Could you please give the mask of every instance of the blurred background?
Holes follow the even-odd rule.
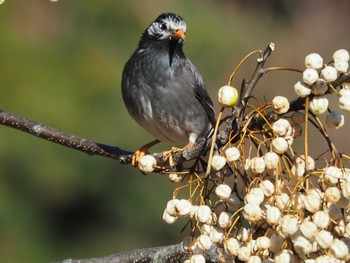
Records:
[[[329,62],[334,51],[341,48],[350,49],[349,23],[350,1],[290,1],[284,0],[266,1],[152,0],[119,1],[115,0],[56,1],[34,0],[5,0],[0,6],[0,108],[29,118],[66,132],[98,142],[118,146],[124,149],[133,150],[153,139],[137,126],[124,108],[120,92],[121,73],[123,66],[134,50],[144,29],[161,13],[170,11],[180,14],[187,22],[187,39],[185,45],[185,52],[202,74],[213,100],[219,87],[227,83],[227,79],[241,58],[252,50],[265,48],[269,42],[276,42],[276,50],[269,60],[268,66],[287,66],[304,69],[304,56],[311,52],[318,52]],[[132,249],[178,243],[182,238],[181,229],[186,222],[181,220],[171,227],[161,220],[163,210],[175,187],[166,177],[152,174],[144,176],[138,170],[101,157],[92,157],[33,137],[9,128],[0,126],[0,262],[47,262],[69,258],[86,258],[103,256]],[[275,72],[265,76],[256,88],[256,93],[263,99],[271,100],[276,94],[294,98],[293,85],[302,76],[292,72]],[[344,143],[344,138],[348,138],[349,125],[336,133],[331,132],[332,138],[341,151],[350,151],[349,142]],[[239,87],[243,78],[250,77],[255,67],[255,59],[251,59],[242,67],[233,84]],[[315,156],[321,154],[326,148],[313,136],[310,143],[318,144],[310,152]],[[169,146],[162,144],[153,151],[163,150]]]

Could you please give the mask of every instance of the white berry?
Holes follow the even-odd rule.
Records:
[[[329,247],[332,243],[333,239],[333,235],[328,231],[324,230],[321,230],[321,231],[317,233],[315,237],[316,241],[321,248],[325,249]]]
[[[256,204],[249,203],[245,205],[243,209],[243,217],[247,220],[252,223],[258,222],[261,219],[262,215],[262,211],[260,207]]]
[[[304,83],[310,86],[314,83],[316,82],[316,81],[319,77],[318,73],[315,69],[309,68],[303,71],[303,76],[302,78]]]
[[[298,81],[294,86],[294,90],[296,94],[300,97],[304,98],[311,94],[311,90],[309,86],[303,82],[302,81]]]
[[[226,164],[226,160],[225,157],[224,157],[220,155],[215,155],[212,157],[211,164],[212,168],[217,171],[221,170],[225,165]]]
[[[313,222],[309,221],[305,221],[300,225],[300,229],[303,235],[308,239],[312,239],[315,235],[317,232],[317,225]]]
[[[306,255],[312,252],[313,247],[309,240],[302,236],[299,236],[293,241],[294,245],[293,243],[294,248],[299,255]]]
[[[260,204],[263,202],[265,197],[263,189],[259,187],[253,187],[255,188],[251,188],[249,194],[253,195],[255,200],[255,203]]]
[[[221,243],[223,241],[224,237],[224,233],[222,229],[222,228],[217,227],[213,227],[211,230],[210,235],[209,233],[210,238],[213,243]]]
[[[251,255],[253,256],[250,256],[247,262],[248,263],[261,263],[262,261],[260,257],[256,255]]]
[[[251,163],[251,167],[250,167],[252,172],[255,174],[263,173],[265,169],[265,162],[263,158],[261,157],[254,157],[253,159],[252,157]]]
[[[350,200],[350,181],[348,180],[344,180],[346,181],[342,182],[341,186],[342,194],[344,197]]]
[[[232,222],[232,214],[227,212],[221,212],[218,218],[218,225],[222,228],[227,228],[231,226]]]
[[[279,159],[278,155],[275,152],[271,151],[270,152],[266,152],[264,155],[264,159],[265,163],[267,169],[276,169],[278,167]]]
[[[342,88],[339,92],[340,97],[350,97],[350,89],[346,88]]]
[[[328,83],[333,81],[337,79],[337,71],[334,67],[330,66],[326,66],[321,72],[321,76],[323,77],[326,82],[328,82]]]
[[[226,149],[225,152],[226,161],[229,162],[231,162],[239,160],[240,156],[240,150],[239,152],[238,148],[234,147],[230,147]]]
[[[292,251],[290,250],[285,249],[276,254],[274,259],[274,263],[281,263],[292,262],[296,262],[296,260]]]
[[[236,238],[232,237],[226,240],[225,239],[224,247],[226,252],[231,255],[236,256],[238,255],[238,251],[240,247],[240,243],[239,242]]]
[[[203,255],[199,254],[195,254],[191,256],[190,259],[190,263],[205,263],[206,261]]]
[[[283,114],[287,112],[288,112],[290,106],[289,102],[287,98],[282,96],[276,96],[272,101],[273,108],[276,113],[279,114]]]
[[[238,259],[244,262],[247,262],[248,261],[251,254],[250,249],[247,247],[243,246],[238,249],[238,256],[237,254]]]
[[[286,236],[290,236],[297,232],[298,228],[298,217],[291,215],[286,215],[281,218],[281,229],[282,233]]]
[[[333,166],[329,166],[325,171],[325,173],[324,177],[326,181],[327,182],[332,185],[333,185],[339,182],[337,181],[343,177],[343,174],[341,170],[337,167]]]
[[[220,199],[225,200],[230,198],[232,190],[227,184],[221,184],[217,186],[215,190],[215,193]]]
[[[177,219],[177,217],[175,216],[170,215],[167,211],[166,208],[163,213],[163,219],[166,223],[171,224],[173,224]]]
[[[317,212],[313,214],[312,218],[313,222],[317,225],[318,228],[325,229],[328,225],[330,221],[330,219],[329,214],[323,211],[317,211]]]
[[[154,169],[157,163],[156,158],[151,155],[145,155],[141,157],[139,161],[138,167],[142,172],[148,174],[146,173],[151,173]]]
[[[275,225],[279,224],[279,221],[281,217],[281,213],[280,209],[274,206],[268,206],[266,210],[266,222],[270,225]]]
[[[185,199],[182,199],[177,202],[175,206],[176,214],[179,216],[185,216],[189,215],[191,211],[192,205],[189,201]]]
[[[348,62],[349,60],[349,52],[347,50],[343,49],[340,49],[336,51],[335,52],[333,55],[333,60],[336,61],[344,61]]]
[[[169,176],[169,180],[174,183],[177,183],[182,181],[184,177],[184,175],[183,174],[175,173],[170,173]]]
[[[339,191],[338,187],[328,187],[325,191],[325,198],[327,202],[334,203],[338,202],[341,196],[340,189]]]
[[[259,237],[258,237],[256,241],[258,251],[259,250],[264,250],[270,248],[271,244],[270,238],[269,238],[265,236],[261,236]]]
[[[283,137],[291,133],[292,132],[292,128],[291,125],[288,120],[281,118],[273,123],[272,126],[273,131],[277,133],[278,135]]]
[[[310,102],[309,106],[313,113],[317,115],[320,115],[326,112],[328,108],[329,102],[327,98],[320,96],[315,96]]]
[[[195,216],[197,221],[202,222],[200,223],[205,223],[210,220],[212,215],[211,210],[208,205],[201,205],[200,207],[199,205],[197,212]]]
[[[305,57],[305,65],[307,68],[318,69],[322,68],[323,64],[323,59],[319,54],[315,53],[311,53]]]
[[[343,241],[338,239],[334,239],[330,247],[330,251],[332,255],[338,259],[342,259],[349,255],[349,249],[347,245]]]
[[[287,141],[283,138],[282,137],[278,137],[272,140],[272,150],[277,153],[280,154],[281,154],[285,153],[288,149],[289,145]]]
[[[177,199],[171,199],[173,200],[169,200],[167,203],[166,208],[167,213],[173,216],[176,216],[176,207],[175,209],[176,204],[180,201]]]
[[[198,236],[197,241],[196,241],[199,248],[203,249],[204,250],[209,250],[211,247],[213,243],[208,235],[204,234],[200,234],[202,235]]]
[[[312,193],[308,193],[305,197],[304,202],[306,210],[307,210],[312,213],[314,213],[320,210],[321,204],[322,204],[321,197],[317,194]]]
[[[349,63],[346,61],[335,61],[334,64],[334,66],[338,73],[342,74],[347,72],[347,71],[349,67]]]
[[[289,202],[290,198],[288,194],[286,193],[282,193],[280,194],[275,196],[275,204],[280,210],[284,210]]]
[[[340,109],[341,109],[346,112],[350,112],[350,97],[349,95],[345,95],[344,97],[344,95],[339,98],[339,105]],[[350,90],[341,89],[340,94],[345,93],[344,91],[349,91],[350,93]]]
[[[275,188],[273,183],[269,180],[264,180],[259,184],[259,188],[262,189],[265,196],[268,197],[272,196],[274,193]]]

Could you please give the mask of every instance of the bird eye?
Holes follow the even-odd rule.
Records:
[[[160,29],[164,30],[167,29],[167,25],[162,23],[160,24],[159,25]]]

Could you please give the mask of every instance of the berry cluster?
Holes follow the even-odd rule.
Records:
[[[228,143],[222,146],[212,157],[210,162],[211,172],[206,171],[200,172],[186,171],[169,173],[169,178],[172,182],[182,184],[173,192],[173,197],[167,204],[163,214],[163,220],[169,224],[175,223],[178,218],[188,218],[191,235],[183,241],[184,246],[192,255],[186,262],[206,262],[202,251],[209,251],[214,247],[218,251],[222,262],[233,262],[237,260],[250,263],[269,262],[318,262],[349,262],[350,234],[350,169],[346,168],[346,162],[350,160],[350,156],[338,153],[333,144],[329,143],[328,155],[324,154],[314,158],[308,154],[307,146],[302,152],[298,152],[293,144],[294,140],[301,140],[311,117],[314,124],[319,124],[320,136],[328,140],[327,133],[317,116],[328,111],[328,99],[324,96],[331,93],[339,95],[339,108],[346,112],[350,112],[350,87],[344,83],[339,93],[332,85],[342,74],[346,74],[348,67],[349,53],[344,49],[334,52],[332,64],[324,65],[322,57],[317,54],[307,55],[305,61],[306,69],[302,75],[302,81],[298,81],[293,87],[298,97],[307,98],[304,110],[290,112],[290,103],[287,98],[277,96],[268,105],[252,108],[241,121],[243,129],[237,134],[231,135]],[[237,101],[237,92],[232,86],[223,86],[219,92],[219,103],[224,107],[232,107]],[[337,129],[344,125],[344,115],[336,111],[329,111],[325,122],[331,129]],[[140,169],[144,172],[151,172],[156,164],[156,160],[148,154],[140,160]],[[249,125],[255,116],[260,116],[264,123],[257,129],[250,129]],[[268,119],[268,111],[273,111],[276,117]],[[309,107],[313,114],[307,111]]]
[[[321,115],[327,111],[329,105],[329,101],[324,95],[333,92],[337,94],[339,99],[339,108],[345,112],[350,112],[350,86],[346,83],[343,85],[339,92],[335,90],[331,83],[337,79],[339,75],[347,72],[349,65],[349,55],[348,51],[344,49],[339,49],[333,55],[333,67],[331,64],[324,66],[322,57],[318,53],[313,53],[306,56],[305,61],[305,65],[307,69],[303,71],[303,76],[302,81],[298,81],[294,86],[295,93],[302,98],[312,95],[309,106],[313,113],[317,115]],[[338,111],[330,111],[327,115],[327,125],[332,129],[338,129],[344,125],[344,115]]]

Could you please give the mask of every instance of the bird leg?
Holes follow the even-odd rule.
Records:
[[[195,144],[191,142],[190,142],[187,144],[182,148],[172,147],[172,149],[168,151],[165,151],[162,153],[165,158],[168,159],[169,159],[169,164],[171,167],[175,165],[174,160],[173,162],[172,154],[173,154],[180,151],[186,150],[186,149],[194,147]]]
[[[160,142],[159,140],[155,140],[151,142],[142,146],[133,154],[132,159],[132,164],[134,167],[138,166],[139,161],[142,157],[143,156],[149,152],[148,150],[152,147]]]

